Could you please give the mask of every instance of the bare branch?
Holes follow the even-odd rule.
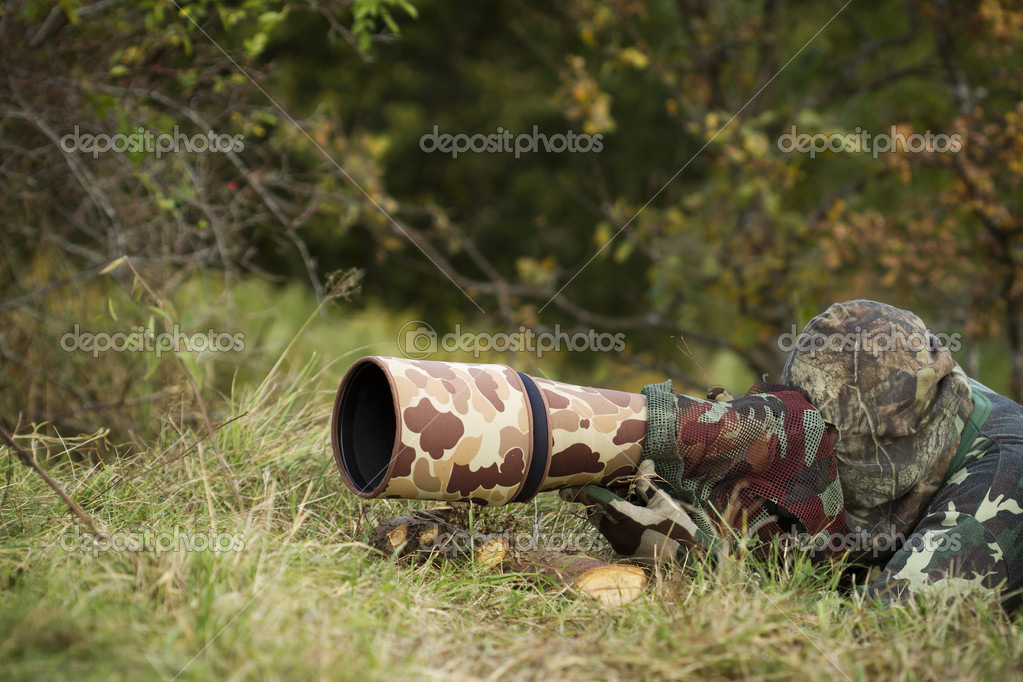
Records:
[[[98,530],[90,517],[77,503],[68,496],[57,482],[53,479],[36,463],[34,459],[17,444],[12,435],[0,424],[0,435],[23,463],[38,474],[67,505],[72,511],[89,529],[94,534],[98,534]]]

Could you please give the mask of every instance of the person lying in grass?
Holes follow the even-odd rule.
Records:
[[[859,300],[836,304],[812,320],[798,338],[777,385],[758,382],[743,399],[734,400],[718,388],[706,401],[671,394],[670,382],[644,387],[650,416],[640,475],[628,500],[594,485],[562,491],[563,498],[588,504],[588,518],[618,553],[651,562],[675,559],[693,549],[714,548],[724,525],[752,534],[756,550],[768,554],[772,547],[800,548],[817,558],[846,554],[856,563],[883,567],[866,588],[866,595],[888,601],[902,601],[924,593],[952,594],[976,587],[1000,590],[1004,608],[1015,612],[1023,602],[1023,407],[968,377],[916,314],[874,301]]]

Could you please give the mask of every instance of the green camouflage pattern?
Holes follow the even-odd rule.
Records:
[[[976,429],[967,429],[970,438],[958,449],[955,466],[930,502],[921,520],[888,562],[878,579],[868,586],[868,595],[890,600],[901,600],[925,595],[942,599],[979,589],[1001,589],[1003,604],[1010,612],[1021,607],[1020,591],[1023,587],[1023,408],[973,381],[975,401],[986,419],[980,425],[971,417]],[[990,411],[980,409],[985,400]]]
[[[783,371],[780,382],[797,388],[839,432],[839,438],[834,447],[845,504],[847,526],[870,538],[877,535],[876,547],[891,533],[905,534],[917,524],[926,507],[942,483],[972,408],[971,389],[965,374],[918,316],[908,311],[873,301],[857,300],[833,305],[812,320],[799,337]]]

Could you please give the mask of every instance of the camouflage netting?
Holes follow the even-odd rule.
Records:
[[[693,510],[693,519],[702,532],[713,537],[722,521],[734,529],[754,531],[764,547],[785,532],[815,536],[823,550],[832,534],[844,532],[843,498],[827,425],[819,414],[799,393],[785,386],[757,382],[743,398],[726,402],[699,399],[673,394],[670,381],[646,386],[642,391],[648,400],[648,423],[643,458],[653,461],[657,475],[670,486],[675,496]]]

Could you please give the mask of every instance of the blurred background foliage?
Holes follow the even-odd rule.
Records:
[[[285,377],[318,352],[325,360],[324,405],[347,364],[363,354],[396,354],[399,329],[420,319],[437,331],[587,330],[627,335],[622,353],[558,353],[542,357],[489,353],[484,358],[542,376],[637,391],[645,383],[673,377],[677,389],[698,394],[719,383],[740,391],[761,374],[777,378],[785,356],[777,340],[835,301],[869,296],[917,311],[934,331],[964,335],[957,357],[972,375],[1019,400],[1023,395],[1023,4],[1008,0],[975,2],[592,1],[445,3],[434,0],[236,1],[7,0],[0,8],[0,414],[7,425],[60,433],[95,433],[99,458],[148,442],[169,424],[213,424],[230,417],[228,396],[241,384],[259,382],[283,353]],[[243,353],[66,354],[59,341],[76,324],[91,331],[122,331],[138,326],[245,333]],[[238,153],[92,154],[62,152],[60,140],[77,129],[82,133],[173,132],[245,136]],[[778,141],[796,125],[799,133],[939,133],[962,136],[960,153],[782,153]],[[421,142],[426,134],[528,134],[601,134],[601,150],[588,153],[426,153]],[[473,360],[470,354],[439,354],[434,359]]]

